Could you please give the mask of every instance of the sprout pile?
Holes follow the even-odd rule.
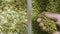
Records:
[[[0,0],[1,4],[0,5],[0,34],[27,34],[27,14],[26,9],[27,11],[26,7],[28,7],[24,5],[26,5],[26,0]]]
[[[42,21],[46,27],[46,31],[49,32],[56,32],[57,30],[56,22],[55,22],[51,19],[50,19],[43,15],[42,17]]]

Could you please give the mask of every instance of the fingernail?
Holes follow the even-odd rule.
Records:
[[[41,18],[38,18],[37,21],[39,24],[41,22]]]
[[[43,23],[39,23],[40,28],[41,27],[44,27],[44,24]]]
[[[45,31],[46,31],[46,27],[43,27],[42,30]]]

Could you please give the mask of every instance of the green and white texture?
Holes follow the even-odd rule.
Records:
[[[27,0],[0,0],[0,34],[27,34],[27,8],[26,10],[27,6]],[[40,13],[44,11],[45,10],[47,10],[49,12],[56,13],[60,13],[60,0],[32,0],[32,22],[33,32],[32,30],[33,34],[46,34],[48,33],[44,32],[41,31],[39,26],[37,22],[36,21],[38,13]]]
[[[43,21],[45,28],[46,26],[46,31],[49,32],[56,32],[57,30],[56,22],[53,21],[55,20],[50,19],[43,15],[42,18],[42,23]]]
[[[0,34],[27,34],[27,11],[26,13],[27,9],[25,8],[28,7],[24,5],[26,5],[26,0],[13,0],[15,1],[11,0],[0,0]]]

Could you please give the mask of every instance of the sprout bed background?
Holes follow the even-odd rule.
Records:
[[[28,33],[27,30],[28,32],[27,25],[27,0],[0,0],[0,34],[27,34]],[[40,12],[41,13],[46,10],[46,13],[48,11],[49,12],[56,13],[60,13],[60,6],[59,8],[60,4],[60,0],[32,0],[32,34],[48,34],[48,33],[41,31],[39,26],[38,25],[37,21],[36,23],[37,16]],[[51,25],[52,25],[52,24],[51,23]]]
[[[25,0],[0,0],[0,34],[27,34],[27,14],[26,9],[27,11],[26,6],[27,8],[26,4],[27,6],[27,1]]]

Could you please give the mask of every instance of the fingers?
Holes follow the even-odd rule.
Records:
[[[37,21],[38,22],[40,27],[43,32],[44,30],[45,32],[46,28],[42,22],[41,23],[41,18],[38,18]]]
[[[46,27],[44,25],[41,21],[42,19],[41,20],[42,15],[40,14],[39,13],[37,20],[37,21],[39,24],[40,28],[42,31],[46,31]]]
[[[60,14],[57,14],[46,12],[45,11],[44,15],[49,18],[56,20],[60,19]]]
[[[39,25],[42,31],[46,31],[46,28],[43,23],[39,23]]]

